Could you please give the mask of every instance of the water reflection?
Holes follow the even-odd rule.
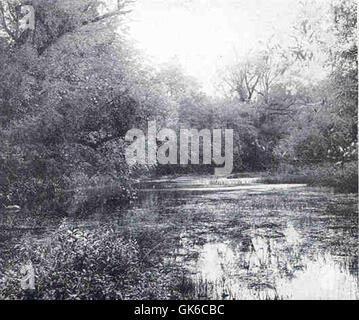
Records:
[[[285,281],[285,279],[280,279],[277,284],[280,296],[286,299],[309,299],[346,300],[358,300],[358,281],[343,264],[339,263],[329,254],[318,254],[313,261],[307,257],[302,257],[302,262],[304,266],[304,270],[300,270],[294,274],[294,278],[290,281]]]
[[[140,202],[141,209],[146,207],[158,216],[158,221],[175,221],[179,228],[178,245],[175,251],[171,251],[171,257],[188,272],[195,284],[195,298],[216,299],[359,299],[357,252],[357,213],[353,206],[358,199],[343,195],[335,196],[327,192],[299,185],[264,185],[253,179],[214,180],[187,177],[169,181],[161,181],[152,188],[145,187]],[[338,209],[336,203],[340,203],[342,209]],[[348,212],[342,208],[350,208]]]
[[[358,278],[351,274],[346,259],[340,262],[330,254],[317,252],[313,258],[301,253],[302,238],[291,223],[284,231],[285,239],[271,239],[260,236],[253,236],[250,240],[250,244],[246,253],[240,250],[241,246],[230,242],[223,242],[207,243],[199,249],[200,253],[195,264],[190,267],[197,287],[196,289],[198,296],[214,299],[300,299],[348,299],[353,300],[358,299]]]

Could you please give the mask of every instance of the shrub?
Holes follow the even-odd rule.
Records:
[[[353,161],[344,165],[341,167],[330,165],[319,167],[311,170],[307,170],[305,173],[306,176],[312,176],[312,180],[310,184],[315,186],[315,185],[327,187],[332,187],[336,192],[345,193],[358,193],[358,169],[357,162]]]
[[[307,166],[301,166],[285,165],[280,167],[278,171],[263,178],[261,181],[265,183],[271,183],[275,184],[280,183],[296,183],[307,184],[311,186],[317,186],[334,188],[334,192],[347,193],[358,193],[358,171],[357,162],[353,161],[340,166],[335,165],[331,163]]]
[[[167,298],[171,281],[168,275],[161,272],[159,268],[151,270],[145,270],[140,259],[140,250],[136,240],[123,238],[113,229],[105,226],[86,231],[69,227],[64,223],[57,231],[44,239],[36,240],[26,237],[16,246],[11,259],[0,260],[2,265],[2,270],[6,270],[0,277],[0,296],[5,299],[57,299],[61,300],[74,299],[99,300],[108,299],[145,298]],[[20,268],[30,260],[34,266],[36,277],[36,291],[30,295],[20,289]]]

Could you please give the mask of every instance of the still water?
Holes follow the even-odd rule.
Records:
[[[221,179],[192,177],[181,177],[176,179],[149,180],[144,185],[137,204],[127,210],[122,224],[170,225],[174,226],[168,234],[166,257],[169,261],[177,263],[191,278],[195,284],[196,298],[223,299],[359,299],[358,276],[358,226],[357,195],[334,194],[326,190],[299,185],[264,185],[254,178]]]
[[[358,222],[357,195],[334,194],[327,189],[312,188],[304,185],[272,185],[262,184],[258,178],[223,178],[187,176],[142,181],[137,201],[127,208],[119,208],[112,213],[99,213],[91,216],[67,218],[75,225],[84,228],[95,228],[102,224],[108,224],[127,234],[144,234],[153,241],[147,244],[146,254],[170,271],[173,267],[191,282],[191,295],[182,298],[201,299],[359,299],[358,268]],[[11,237],[19,237],[29,230],[37,230],[38,236],[56,229],[62,220],[56,222],[54,217],[9,215],[1,215],[0,222],[2,229],[0,244],[8,243]]]

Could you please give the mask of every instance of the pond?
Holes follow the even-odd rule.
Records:
[[[285,184],[270,185],[261,183],[258,178],[223,178],[191,176],[143,180],[137,200],[126,209],[120,208],[111,214],[98,214],[88,217],[67,218],[70,222],[84,228],[94,228],[102,224],[109,224],[127,233],[140,232],[151,234],[152,239],[148,245],[147,255],[153,255],[165,267],[176,267],[190,282],[191,298],[196,299],[359,299],[358,266],[358,224],[357,195],[335,194],[326,189],[309,187],[305,185]],[[19,217],[2,216],[1,225],[6,224],[13,232],[18,229],[20,236],[28,227],[36,237],[55,229],[62,220],[55,221],[53,217],[45,218],[41,216],[24,218],[19,222]]]
[[[334,194],[326,190],[299,185],[262,185],[257,178],[239,178],[235,179],[204,177],[180,177],[175,179],[150,180],[145,183],[137,204],[126,212],[123,223],[170,224],[175,226],[169,237],[177,239],[175,245],[168,239],[169,248],[168,257],[180,265],[191,277],[195,284],[196,298],[225,299],[359,299],[358,276],[358,226],[357,195]]]

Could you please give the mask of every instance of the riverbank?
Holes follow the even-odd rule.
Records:
[[[283,167],[276,172],[270,174],[266,174],[261,178],[261,182],[269,184],[282,184],[284,183],[305,184],[313,186],[333,188],[335,192],[342,193],[358,193],[358,165],[356,161],[344,164],[343,166],[334,166],[334,164],[297,167],[293,166],[287,166]]]

